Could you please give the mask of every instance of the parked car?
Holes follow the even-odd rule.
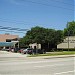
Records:
[[[23,53],[23,50],[25,49],[21,49],[17,51],[20,53]]]
[[[43,50],[39,49],[33,49],[33,54],[43,54]]]
[[[16,48],[18,47],[14,48],[14,52],[17,53],[20,49],[21,48]]]
[[[9,49],[4,49],[9,52],[11,50]]]
[[[23,54],[32,54],[33,53],[33,49],[29,48],[28,48],[24,50],[23,49]]]

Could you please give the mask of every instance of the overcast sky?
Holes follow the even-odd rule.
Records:
[[[16,28],[27,29],[31,29],[32,27],[39,26],[47,28],[50,28],[58,30],[63,30],[66,26],[67,22],[73,21],[74,19],[74,0],[0,0],[0,26],[9,27]],[[12,34],[17,34],[21,37],[22,37],[26,34],[21,33],[9,32]],[[1,34],[6,33],[7,30],[4,31],[1,29],[0,30],[1,30],[0,33]],[[26,31],[23,32],[26,33]]]

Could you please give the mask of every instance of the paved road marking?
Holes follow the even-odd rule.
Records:
[[[59,75],[63,74],[70,73],[74,72],[75,74],[75,70],[73,71],[69,71],[57,73],[53,74],[55,75]]]
[[[39,66],[35,66],[33,67],[40,68],[48,67],[59,66],[63,66],[64,64],[56,64],[52,65],[45,65]],[[72,65],[70,64],[66,64],[67,65]]]
[[[41,68],[45,67],[56,66],[61,66],[65,64],[56,64],[54,65],[47,65],[39,66],[35,66],[33,67]]]
[[[43,63],[47,63],[52,62],[54,61],[47,60],[45,61],[30,61],[32,62],[27,61],[19,62],[21,63],[15,62],[7,62],[4,64],[3,62],[1,63],[0,61],[0,65],[11,65],[13,64],[14,65],[27,64],[34,64]],[[68,60],[63,60],[66,61]],[[58,60],[57,62],[59,62]],[[62,60],[61,59],[61,61],[62,61]]]

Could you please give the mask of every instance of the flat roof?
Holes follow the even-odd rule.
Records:
[[[6,39],[12,39],[10,40],[15,39],[17,38],[18,40],[19,36],[18,35],[14,35],[8,34],[0,34],[0,42],[6,42]]]

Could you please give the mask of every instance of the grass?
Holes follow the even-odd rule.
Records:
[[[64,51],[62,52],[50,52],[45,54],[41,54],[31,55],[28,57],[32,57],[43,56],[52,56],[65,55],[70,55],[75,54],[75,51]]]

